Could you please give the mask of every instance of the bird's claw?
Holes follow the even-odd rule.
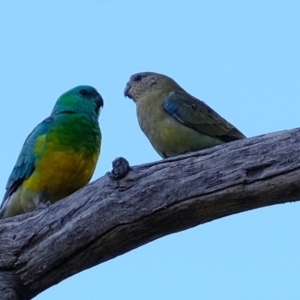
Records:
[[[52,203],[49,201],[45,201],[47,202],[40,201],[38,204],[37,209],[39,209],[37,210],[42,209],[40,210],[48,208]]]

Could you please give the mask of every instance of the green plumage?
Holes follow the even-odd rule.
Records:
[[[38,125],[25,140],[23,147],[7,183],[6,190],[0,209],[0,218],[3,218],[33,210],[42,202],[54,202],[63,198],[77,190],[86,184],[92,175],[100,152],[101,134],[98,122],[98,118],[100,109],[103,105],[103,100],[99,93],[92,87],[88,86],[79,86],[62,95],[57,101],[50,116]]]
[[[125,95],[133,99],[136,103],[138,120],[141,128],[155,149],[161,156],[165,158],[178,155],[183,153],[195,151],[232,141],[245,138],[241,132],[228,122],[202,101],[189,94],[176,83],[173,79],[161,74],[149,72],[144,72],[132,75],[125,89]]]

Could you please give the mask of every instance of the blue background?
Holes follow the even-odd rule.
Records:
[[[116,0],[53,1],[0,1],[0,49],[1,107],[0,111],[1,159],[0,185],[3,192],[8,177],[26,137],[36,124],[49,115],[56,100],[63,92],[79,84],[94,85],[106,101],[100,119],[103,136],[102,153],[93,179],[98,178],[111,169],[111,161],[118,156],[125,156],[133,166],[160,159],[138,127],[134,103],[123,96],[124,87],[131,74],[142,71],[155,71],[171,76],[185,89],[207,103],[249,137],[299,126],[300,66],[300,1],[195,1],[163,0],[158,1]],[[228,217],[162,238],[100,265],[73,276],[37,296],[37,300],[64,299],[120,299],[124,300],[171,299],[237,299],[300,299],[299,225],[300,202],[264,208]]]

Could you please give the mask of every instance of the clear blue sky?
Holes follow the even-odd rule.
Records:
[[[134,104],[123,96],[123,90],[130,74],[141,71],[157,71],[173,77],[188,91],[207,103],[249,137],[275,131],[294,128],[300,126],[300,1],[191,1],[168,0],[150,1],[124,0],[52,1],[0,1],[0,34],[1,38],[0,57],[1,88],[0,133],[2,142],[0,183],[2,192],[25,138],[36,124],[49,115],[53,105],[60,94],[79,84],[94,85],[103,96],[105,103],[100,120],[103,136],[102,154],[93,178],[98,178],[111,169],[111,161],[118,156],[125,156],[133,166],[160,159],[138,127]],[[299,273],[300,269],[299,253],[300,203],[290,203],[252,211],[228,217],[165,237],[69,278],[37,296],[36,300],[69,299],[149,300],[158,299],[175,300],[188,299],[265,300],[300,299]]]

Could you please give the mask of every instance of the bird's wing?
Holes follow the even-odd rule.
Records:
[[[203,102],[197,99],[183,91],[177,92],[171,92],[168,96],[163,103],[163,108],[171,115],[184,125],[194,129],[203,134],[220,138],[223,142],[228,142],[236,140],[246,138],[241,132],[228,122],[224,119],[208,106]]]
[[[42,122],[34,128],[34,129],[30,134],[25,141],[16,163],[11,173],[6,186],[6,191],[1,204],[0,209],[4,206],[5,203],[10,197],[18,188],[24,180],[28,179],[34,170],[35,166],[35,162],[39,155],[39,150],[43,145],[38,145],[39,141],[42,141],[42,137],[48,132],[51,126],[53,121],[53,117],[48,117]]]

